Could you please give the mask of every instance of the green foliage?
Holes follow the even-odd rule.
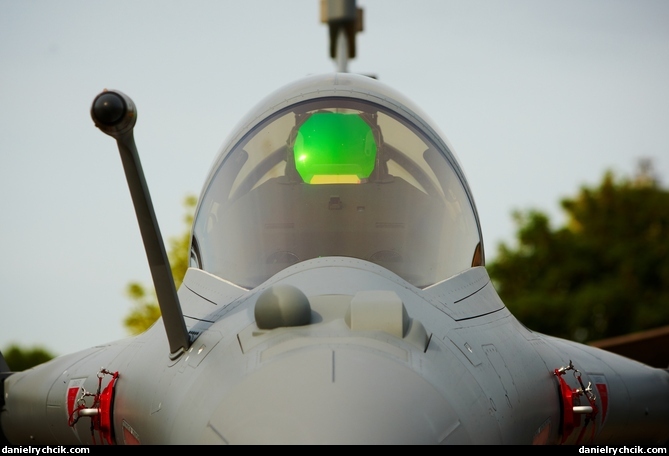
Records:
[[[6,362],[11,371],[16,372],[25,370],[53,359],[56,356],[43,347],[36,347],[26,348],[13,344],[2,352]]]
[[[669,204],[669,191],[660,187],[649,166],[643,164],[635,179],[616,179],[612,173],[607,172],[597,188],[583,187],[575,197],[562,200],[561,205],[567,216],[566,226],[552,230],[548,216],[538,211],[516,212],[514,217],[518,227],[516,248],[500,244],[496,260],[487,267],[500,296],[514,315],[529,328],[544,333],[580,341],[596,340],[669,324]]]
[[[151,286],[147,292],[147,287],[137,282],[132,282],[127,285],[126,292],[134,304],[132,310],[124,320],[124,325],[131,334],[138,334],[149,328],[161,315],[155,291]],[[194,211],[197,201],[196,196],[188,195],[184,200],[183,204],[186,210],[184,221],[186,229],[182,235],[169,239],[168,257],[177,290],[182,282],[188,267],[189,260],[190,232],[193,221]]]

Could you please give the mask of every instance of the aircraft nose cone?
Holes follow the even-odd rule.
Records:
[[[253,444],[409,444],[472,443],[451,404],[433,387],[405,363],[374,352],[342,348],[334,350],[326,348],[300,349],[287,356],[278,356],[244,380],[220,403],[211,417],[201,441],[208,443]]]
[[[95,122],[107,126],[113,126],[120,122],[124,117],[126,113],[127,107],[122,97],[116,93],[110,92],[105,92],[97,97],[94,101],[91,112]]]

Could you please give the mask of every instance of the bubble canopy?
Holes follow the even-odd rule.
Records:
[[[484,262],[481,232],[471,193],[451,148],[426,117],[406,99],[377,80],[345,73],[310,77],[279,90],[262,102],[243,121],[223,147],[205,186],[195,214],[190,264],[245,288],[254,288],[284,268],[309,259],[325,257],[352,257],[372,262],[390,270],[417,287],[423,288]]]

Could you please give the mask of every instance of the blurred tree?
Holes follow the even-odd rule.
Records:
[[[126,292],[134,303],[133,308],[124,320],[124,325],[131,334],[138,334],[149,328],[161,315],[155,292],[152,286],[148,288],[137,282],[132,282],[127,285]],[[198,199],[192,195],[188,195],[184,200],[183,204],[186,210],[184,221],[187,227],[185,232],[177,237],[170,238],[168,257],[177,290],[181,284],[187,270],[189,261],[190,231],[193,222],[194,210]]]
[[[7,349],[2,351],[4,357],[7,364],[11,371],[16,372],[25,370],[53,359],[56,356],[43,347],[35,347],[27,348],[18,346],[20,345],[12,344]]]
[[[561,204],[567,216],[566,226],[552,230],[548,217],[539,211],[515,212],[514,217],[518,226],[517,247],[499,245],[497,257],[487,268],[503,301],[519,320],[533,330],[582,342],[615,336],[669,324],[669,191],[660,187],[649,161],[642,161],[636,176],[631,179],[616,179],[610,171],[606,173],[600,185],[595,188],[583,187],[575,197],[564,199]]]

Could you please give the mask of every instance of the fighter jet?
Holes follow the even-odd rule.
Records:
[[[482,229],[471,191],[452,147],[429,117],[404,96],[373,78],[341,72],[308,77],[280,89],[252,109],[223,145],[205,183],[194,218],[189,269],[177,293],[133,138],[138,111],[130,98],[118,90],[104,91],[94,99],[90,112],[97,127],[117,140],[162,312],[161,320],[141,335],[60,357],[25,372],[1,374],[0,437],[13,445],[170,444],[665,444],[669,439],[669,373],[602,350],[541,334],[525,327],[504,307],[486,271]]]

